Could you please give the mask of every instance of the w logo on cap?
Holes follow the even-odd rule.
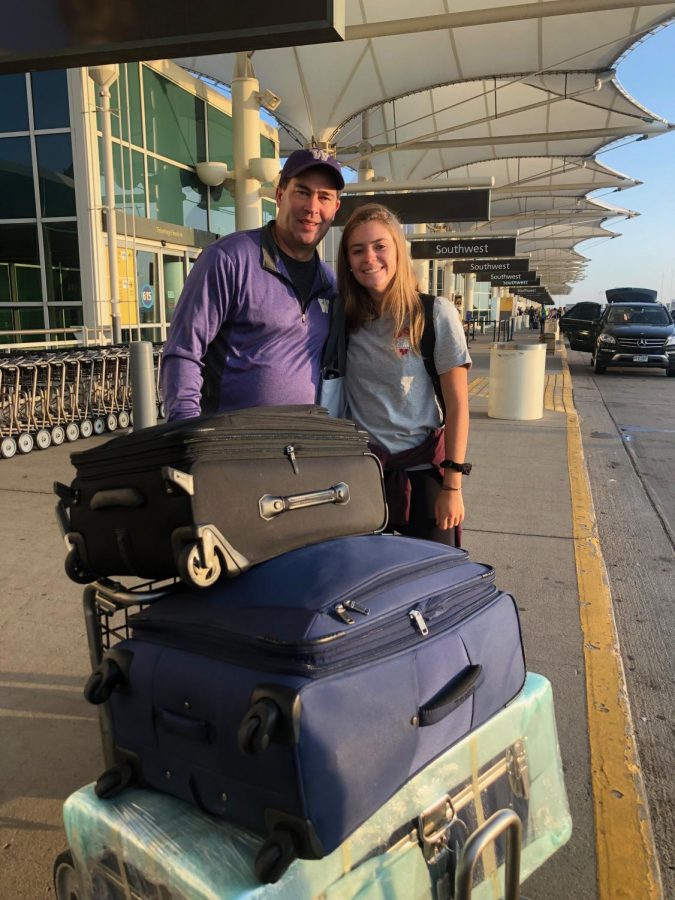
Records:
[[[312,155],[317,161],[325,162],[332,158],[330,154],[326,150],[318,148],[309,148],[309,151]]]

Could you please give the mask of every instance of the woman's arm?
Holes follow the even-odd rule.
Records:
[[[439,376],[446,410],[445,435],[445,458],[460,463],[464,463],[468,440],[469,422],[468,366],[458,366]],[[459,524],[464,520],[464,505],[462,491],[462,474],[450,469],[445,469],[443,479],[444,488],[455,488],[456,490],[440,489],[435,505],[436,525],[444,531]]]

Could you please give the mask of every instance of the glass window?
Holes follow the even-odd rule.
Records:
[[[34,192],[30,141],[28,137],[19,137],[15,138],[0,138],[0,218],[34,218],[36,214]]]
[[[157,253],[139,250],[136,255],[136,281],[138,293],[138,300],[139,318],[141,324],[156,323],[160,321],[160,305],[158,295],[157,265],[158,261]]]
[[[49,326],[60,329],[82,326],[83,322],[83,315],[81,307],[68,307],[50,306],[48,310]],[[72,333],[49,334],[49,339],[54,340],[71,340],[77,336]]]
[[[0,331],[42,330],[45,326],[44,313],[42,308],[5,308],[0,308]],[[40,335],[16,334],[14,335],[0,335],[0,343],[13,343],[32,342],[43,337]]]
[[[145,107],[147,149],[161,155],[188,165],[193,165],[205,159],[205,125],[204,102],[146,67],[143,69],[143,84]]]
[[[143,146],[139,67],[137,63],[119,65],[119,78],[110,86],[111,132],[113,137],[127,141],[139,147]],[[101,99],[97,97],[97,130],[102,131],[100,105]]]
[[[48,298],[49,302],[82,302],[77,225],[73,222],[63,223],[52,223],[43,225],[43,234]]]
[[[37,238],[37,226],[33,224],[0,224],[0,264],[5,275],[1,283],[5,286],[1,290],[0,297],[14,303],[23,302],[42,303],[39,254]]]
[[[272,201],[263,199],[262,204],[262,218],[263,224],[267,224],[271,220],[275,219],[277,210],[276,204]]]
[[[262,135],[260,136],[260,156],[264,158],[274,158],[276,155],[276,149],[274,141]]]
[[[31,73],[31,85],[33,105],[34,125],[35,129],[65,128],[70,126],[67,83],[65,70],[52,70],[54,71],[35,72]]]
[[[36,145],[42,214],[46,217],[76,216],[71,137],[68,133],[36,136]]]
[[[176,256],[164,253],[162,255],[162,261],[164,288],[164,303],[165,319],[168,323],[171,319],[182,290],[184,282],[184,269],[183,256]]]
[[[208,159],[214,161],[225,162],[230,170],[234,170],[233,143],[233,129],[231,117],[214,107],[208,106]]]
[[[213,233],[220,235],[230,234],[235,231],[235,205],[233,196],[223,185],[209,190],[210,198],[209,197],[210,206],[210,221],[209,230]]]
[[[144,154],[125,145],[113,143],[113,163],[115,194],[115,207],[128,213],[142,217],[146,217],[145,179],[144,172]],[[99,137],[99,157],[102,204],[107,205],[107,199],[105,187],[103,150],[102,141]]]
[[[29,126],[25,74],[20,74],[0,75],[0,129],[5,132],[20,131],[27,131]]]
[[[198,179],[195,173],[180,169],[170,164],[148,157],[149,209],[150,218],[203,230],[208,228],[206,195],[208,190]]]
[[[8,263],[2,262],[4,263],[0,263],[0,303],[7,303],[11,301],[10,278],[10,267]]]
[[[42,293],[41,270],[39,265],[32,265],[16,264],[15,269],[16,291],[16,301],[20,303],[42,303]]]

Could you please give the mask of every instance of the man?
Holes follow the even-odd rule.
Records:
[[[162,392],[168,420],[192,418],[203,413],[232,410],[252,406],[315,403],[317,394],[322,353],[328,335],[332,302],[336,297],[334,274],[319,260],[316,248],[327,232],[339,207],[344,181],[337,161],[319,149],[292,152],[283,168],[276,192],[277,218],[265,227],[227,235],[205,249],[193,266],[176,308],[162,358]]]

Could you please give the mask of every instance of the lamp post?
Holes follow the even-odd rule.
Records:
[[[107,225],[112,329],[113,343],[117,344],[121,343],[121,321],[120,317],[117,254],[117,234],[116,229],[114,175],[111,130],[110,86],[118,79],[119,71],[116,64],[89,67],[88,73],[96,85],[101,102],[101,114],[104,174],[106,221]]]

